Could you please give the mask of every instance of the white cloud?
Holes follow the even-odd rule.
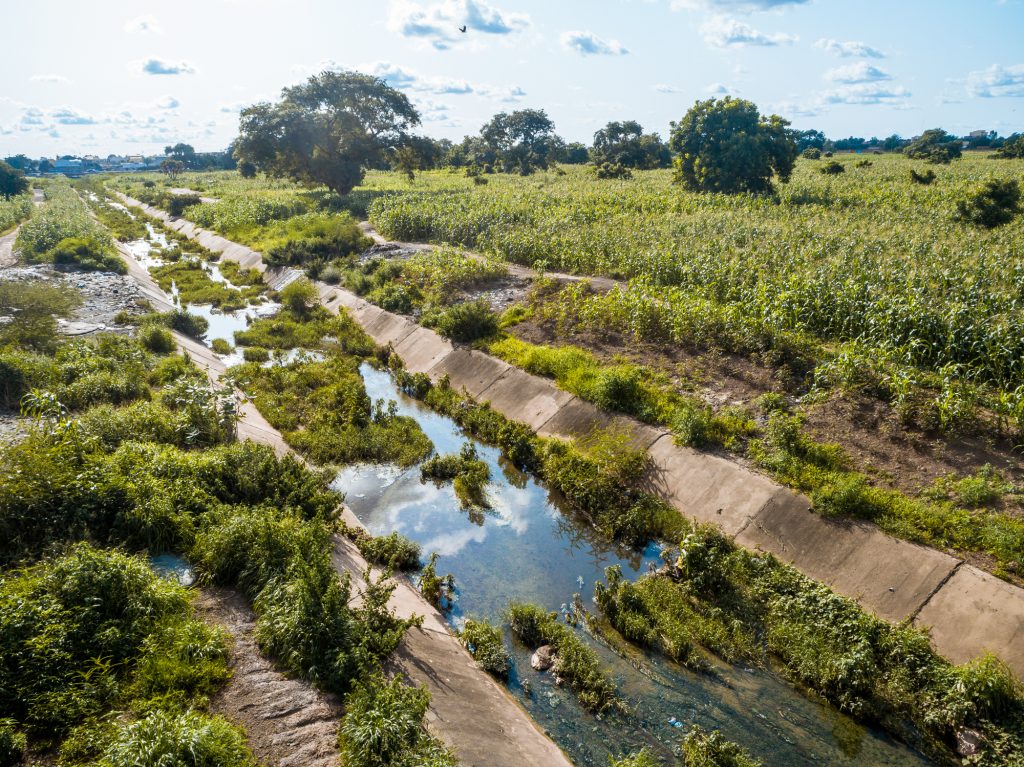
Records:
[[[784,8],[788,6],[801,5],[810,1],[808,0],[672,0],[671,7],[675,10],[707,10],[729,12],[744,12],[763,11]]]
[[[380,78],[393,87],[402,90],[439,95],[474,95],[502,102],[515,102],[525,96],[526,92],[519,86],[500,86],[484,83],[477,83],[464,80],[439,76],[424,75],[414,70],[386,61],[378,61],[358,66],[359,70]]]
[[[816,41],[814,45],[818,48],[838,56],[845,57],[885,58],[885,55],[877,49],[872,47],[861,41],[839,41],[832,39],[823,38]]]
[[[565,31],[560,37],[560,41],[563,47],[584,55],[624,55],[630,52],[618,40],[605,40],[588,31]]]
[[[65,107],[52,110],[48,115],[56,124],[67,125],[92,125],[98,122],[95,118],[85,113],[69,108]]]
[[[437,50],[446,50],[456,43],[465,40],[477,39],[480,33],[503,36],[525,29],[530,23],[528,15],[503,11],[489,5],[483,0],[444,0],[431,4],[422,4],[413,0],[394,0],[388,22],[388,27],[402,36],[424,40]],[[467,28],[465,33],[460,31],[461,26]]]
[[[30,76],[30,81],[34,82],[57,83],[63,84],[70,83],[69,79],[62,75],[50,73],[38,74]]]
[[[169,110],[174,109],[180,106],[180,101],[172,96],[168,95],[162,97],[155,102],[156,109]]]
[[[752,46],[769,47],[794,43],[798,37],[780,33],[776,34],[768,34],[758,31],[747,24],[732,18],[721,16],[715,16],[704,23],[701,27],[702,36],[706,43],[714,47],[723,48],[738,48]]]
[[[825,78],[833,82],[848,84],[876,82],[891,80],[891,75],[887,72],[864,61],[835,68],[825,73]]]
[[[708,85],[704,90],[709,94],[718,96],[733,95],[737,93],[736,89],[719,82],[715,82]]]
[[[139,63],[139,68],[142,73],[150,75],[170,75],[193,74],[197,71],[194,66],[188,62],[184,61],[180,62],[170,62],[157,58],[151,58]]]
[[[967,92],[972,96],[984,98],[1017,97],[1024,97],[1024,64],[1007,66],[993,65],[985,70],[973,71],[967,76]]]
[[[143,15],[126,22],[124,26],[125,31],[129,33],[147,33],[162,34],[162,29],[157,19],[151,15]]]
[[[654,84],[653,89],[657,92],[667,94],[677,94],[685,92],[683,89],[667,84]]]
[[[911,94],[906,88],[899,86],[885,85],[869,83],[858,83],[838,87],[822,94],[821,99],[822,104],[871,105],[890,105],[895,106],[904,105]]]
[[[819,106],[798,101],[784,101],[768,105],[773,114],[777,114],[788,119],[794,119],[804,117],[814,117],[820,115],[822,110]]]

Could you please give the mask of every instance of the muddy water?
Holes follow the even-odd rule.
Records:
[[[865,728],[795,691],[771,671],[719,665],[713,674],[696,674],[627,645],[616,652],[603,642],[586,636],[616,679],[632,713],[599,719],[581,710],[570,691],[554,686],[550,674],[538,674],[529,667],[529,652],[514,642],[515,668],[510,687],[538,722],[578,765],[608,765],[608,758],[646,747],[670,762],[689,723],[717,729],[768,765],[922,766],[930,763],[882,734]],[[457,628],[468,616],[503,622],[502,613],[510,600],[530,601],[560,612],[578,592],[591,612],[594,585],[608,565],[619,564],[627,578],[636,578],[659,560],[657,545],[640,552],[616,550],[596,535],[584,520],[568,511],[539,483],[505,463],[496,449],[476,442],[480,457],[488,463],[493,481],[487,491],[494,510],[473,519],[460,508],[451,487],[421,482],[417,466],[405,471],[391,467],[350,467],[341,472],[335,485],[346,494],[347,504],[374,535],[397,531],[420,543],[425,553],[439,552],[438,573],[453,573],[459,591],[449,621]],[[457,425],[398,392],[390,376],[365,365],[361,369],[370,397],[397,401],[400,413],[414,417],[441,453],[455,452],[468,440]]]

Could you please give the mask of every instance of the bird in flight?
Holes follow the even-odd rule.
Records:
[[[459,27],[459,31],[462,33],[466,33],[467,29],[467,26],[464,25]]]

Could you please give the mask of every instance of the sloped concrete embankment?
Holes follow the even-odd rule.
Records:
[[[649,451],[650,465],[646,488],[692,519],[716,524],[737,543],[751,549],[769,552],[890,622],[910,621],[929,630],[937,652],[958,663],[993,651],[1024,680],[1024,591],[938,550],[892,538],[866,522],[828,519],[812,512],[810,500],[730,460],[676,445],[670,433],[621,416],[612,416],[555,386],[554,382],[531,375],[480,352],[454,347],[445,339],[403,317],[387,312],[342,289],[320,284],[322,303],[335,313],[344,307],[379,345],[391,344],[410,371],[424,373],[436,381],[446,374],[454,386],[491,405],[508,418],[526,423],[546,437],[575,438],[597,427],[615,425],[629,433],[635,446]],[[223,249],[224,257],[233,258],[232,252]],[[127,204],[140,204],[125,197]]]
[[[479,668],[459,641],[449,631],[442,615],[406,580],[399,580],[389,604],[400,618],[423,616],[423,627],[409,630],[390,660],[393,669],[430,690],[431,702],[427,715],[428,727],[455,752],[463,767],[521,767],[525,765],[572,767],[567,757],[536,725],[529,715],[503,686]],[[237,432],[239,438],[270,445],[280,456],[291,452],[280,433],[271,426],[252,403],[243,398]],[[217,383],[227,370],[222,360],[205,345],[179,333],[174,333],[176,344],[204,370],[211,382]],[[358,588],[369,565],[350,541],[335,535],[332,559],[338,572],[350,574]],[[146,270],[141,267],[125,248],[121,250],[130,272],[155,309],[166,312],[174,306]],[[350,510],[343,508],[345,520],[350,525],[360,524]],[[285,284],[298,275],[284,269],[279,276]]]

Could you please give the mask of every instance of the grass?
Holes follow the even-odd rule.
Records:
[[[500,627],[493,626],[483,621],[468,619],[459,634],[459,638],[462,643],[473,656],[478,665],[486,671],[496,677],[503,680],[508,678],[511,656],[505,647]]]
[[[170,294],[176,288],[178,292],[178,299],[184,304],[210,304],[224,311],[231,311],[243,308],[250,303],[257,303],[265,292],[267,286],[261,281],[253,282],[240,289],[234,288],[213,280],[204,264],[196,259],[186,258],[174,262],[149,268],[164,292]],[[225,278],[232,279],[225,273]]]
[[[20,223],[31,217],[34,209],[32,192],[5,199],[0,199],[0,235],[5,234],[12,230]]]
[[[436,455],[420,465],[421,480],[431,480],[437,483],[452,481],[456,496],[463,509],[490,509],[490,503],[487,499],[485,489],[490,479],[490,472],[486,463],[479,458],[475,448],[471,442],[466,442],[458,454]]]

